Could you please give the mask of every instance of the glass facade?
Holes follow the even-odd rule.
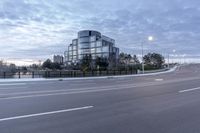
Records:
[[[83,38],[79,38],[79,43],[86,43],[90,42],[90,37],[81,37]]]
[[[84,42],[86,43],[79,43],[79,48],[82,49],[86,49],[90,48],[90,43],[88,42]]]
[[[97,41],[96,43],[96,47],[102,47],[102,41]]]
[[[90,45],[91,48],[95,48],[96,46],[96,42],[91,42]]]
[[[118,60],[119,56],[119,48],[115,47],[115,40],[111,38],[101,35],[101,33],[97,31],[83,30],[85,31],[82,31],[78,32],[78,38],[72,40],[72,44],[69,45],[68,49],[65,53],[65,61],[68,62],[79,62],[84,56],[85,55],[91,54],[92,58],[92,59],[96,59],[96,57],[102,57],[111,59],[112,58],[114,60]]]

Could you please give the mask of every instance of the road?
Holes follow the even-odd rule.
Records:
[[[0,133],[199,133],[200,131],[200,65],[196,64],[178,67],[174,72],[154,76],[136,77],[111,78],[101,79],[95,79],[63,81],[39,81],[0,83]]]

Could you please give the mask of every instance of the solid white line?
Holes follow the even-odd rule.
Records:
[[[5,97],[0,98],[0,100],[6,100],[19,99],[28,98],[41,97],[54,96],[63,95],[74,94],[89,93],[96,92],[109,91],[116,90],[127,89],[125,88],[111,88],[109,89],[105,89],[91,90],[90,89],[88,90],[79,91],[71,92],[60,92],[56,93],[44,94],[28,95],[24,96],[19,96]],[[132,87],[128,87],[126,88],[130,88]]]
[[[179,93],[183,93],[193,91],[200,90],[200,87],[195,88],[189,89],[179,91]]]
[[[167,82],[152,82],[136,85],[131,84],[119,86],[111,86],[97,87],[88,88],[76,89],[70,89],[71,91],[63,90],[53,91],[42,91],[39,93],[39,91],[36,93],[33,92],[28,95],[18,96],[10,96],[13,94],[18,94],[16,93],[1,94],[0,96],[0,100],[5,100],[22,99],[27,98],[42,97],[53,96],[64,95],[75,94],[88,93],[101,92],[105,91],[120,90],[133,88],[138,87],[145,87],[155,85],[159,85],[169,83],[173,83],[183,81],[187,81],[188,79],[186,80],[173,80],[173,82],[169,81],[171,82],[165,81]],[[78,91],[73,91],[71,90],[76,90]],[[49,94],[44,94],[45,92]],[[25,95],[27,93],[25,92],[24,92]],[[23,92],[21,93],[23,94]],[[39,94],[37,94],[38,92]],[[56,93],[53,93],[54,92]]]
[[[8,83],[6,84],[0,84],[0,86],[13,86],[22,85],[26,85],[26,83]]]
[[[5,87],[5,85],[2,89],[1,87],[0,90],[11,90],[24,89],[28,89],[28,87],[26,86],[22,86],[8,87],[9,86]],[[1,95],[1,94],[0,93],[0,95]]]
[[[155,79],[155,81],[163,81],[165,79]]]
[[[29,98],[40,97],[55,96],[61,95],[76,94],[86,93],[101,92],[106,91],[119,90],[132,88],[139,87],[144,87],[152,85],[153,84],[143,84],[142,86],[140,85],[131,86],[129,85],[125,86],[121,86],[115,87],[117,86],[112,87],[107,86],[105,90],[105,87],[104,87],[100,89],[88,89],[84,90],[86,89],[81,90],[80,88],[80,90],[76,89],[79,91],[71,91],[73,92],[65,91],[57,91],[57,93],[40,94],[33,94],[33,93],[29,95],[21,96],[11,96],[10,98],[9,94],[7,95],[3,95],[5,96],[9,96],[7,97],[0,97],[0,100],[7,100],[18,99]],[[2,94],[1,96],[3,96]]]
[[[113,86],[113,85],[98,87],[89,87],[85,88],[69,89],[52,90],[38,91],[30,91],[20,92],[8,93],[4,93],[0,94],[0,100],[3,99],[13,99],[28,98],[35,97],[48,96],[59,95],[74,94],[78,93],[93,92],[107,91],[114,90],[119,90],[128,88],[143,87],[153,85],[151,81],[150,83],[139,85],[135,85],[131,84],[127,85]],[[16,95],[24,95],[22,96],[14,96]],[[120,87],[122,88],[119,88]]]
[[[18,116],[5,118],[0,119],[0,122],[12,120],[20,119],[34,117],[46,115],[56,114],[61,113],[69,112],[74,111],[83,110],[91,108],[93,108],[93,106],[86,106],[84,107],[75,108],[69,109],[61,110],[49,112],[40,113],[27,115]]]
[[[84,88],[82,89],[67,89],[53,90],[39,91],[30,91],[20,92],[8,93],[4,93],[0,94],[0,96],[5,96],[20,95],[29,94],[29,95],[33,94],[37,94],[50,93],[55,93],[64,92],[79,91],[87,90],[91,90],[93,88],[87,88],[89,89]]]

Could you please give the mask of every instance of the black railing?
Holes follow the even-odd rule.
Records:
[[[89,77],[106,76],[124,75],[127,75],[140,74],[142,73],[141,69],[140,71],[133,69],[128,70],[128,69],[126,70],[100,70],[82,71],[49,71],[45,70],[41,71],[27,71],[9,72],[0,72],[0,79],[15,78],[15,79],[18,78],[18,79],[23,78],[64,78],[81,77]],[[170,70],[166,68],[162,69],[159,69],[155,70],[145,71],[145,73],[153,73],[165,71]]]
[[[98,70],[92,70],[90,71],[36,71],[20,72],[22,71],[16,72],[0,72],[0,78],[4,79],[11,78],[44,78],[63,78],[80,77],[88,77],[105,76],[123,75],[126,75],[137,74],[137,70],[103,70],[105,71],[101,70],[97,71]]]

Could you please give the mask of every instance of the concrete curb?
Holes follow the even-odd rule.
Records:
[[[88,77],[72,78],[56,78],[50,79],[40,78],[30,79],[32,78],[28,79],[1,79],[0,82],[1,83],[18,82],[30,82],[34,81],[32,82],[37,81],[64,81],[79,80],[84,80],[97,79],[101,79],[116,78],[120,78],[135,77],[151,76],[157,75],[169,73],[173,72],[179,67],[177,66],[174,67],[169,70],[161,72],[151,73],[143,74],[131,75],[127,75],[111,76],[106,76],[92,77]]]

